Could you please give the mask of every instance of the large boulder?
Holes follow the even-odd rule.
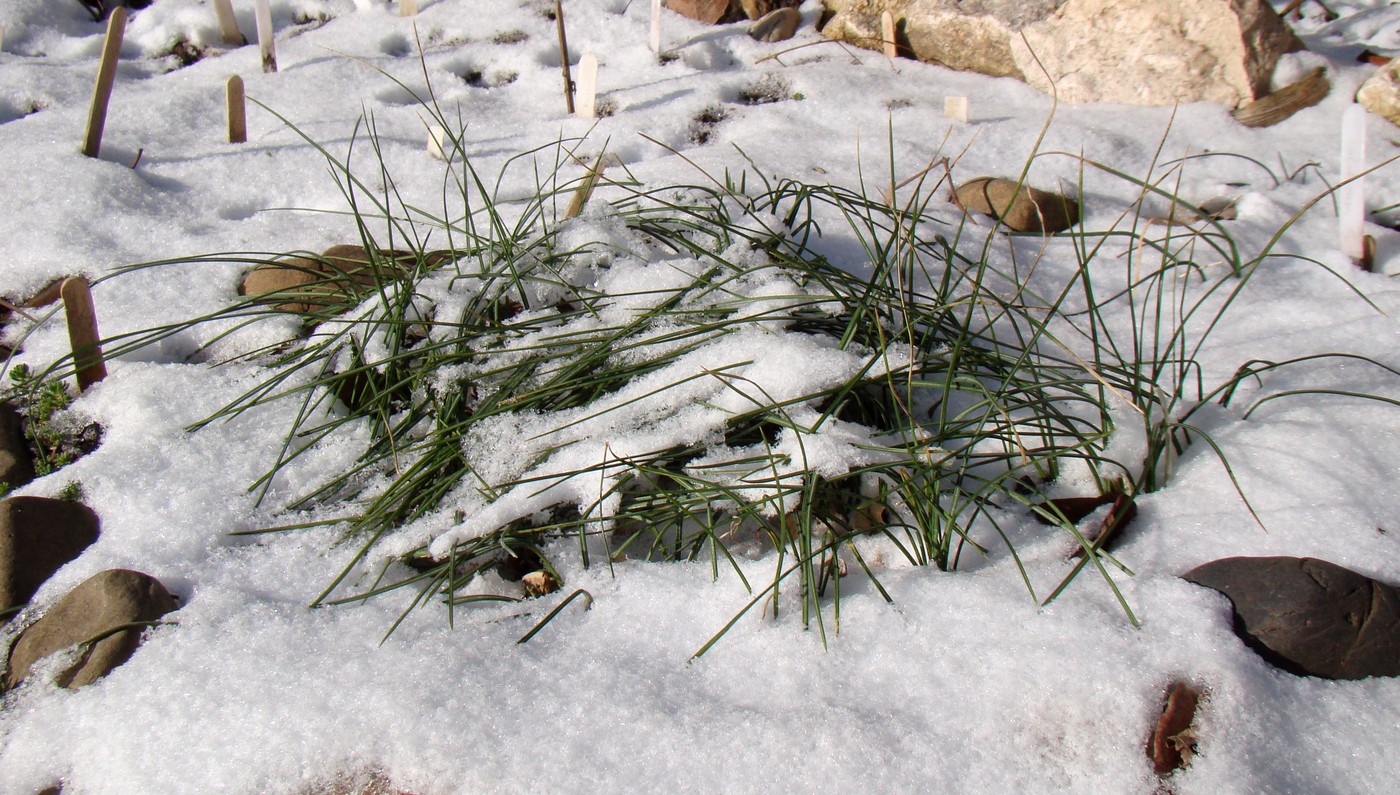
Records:
[[[1263,0],[1140,0],[1128,3],[1111,0],[841,0],[839,11],[822,30],[826,36],[878,49],[883,11],[890,11],[896,20],[899,44],[917,58],[961,70],[1018,79],[1069,102],[1106,101],[1154,106],[1208,100],[1234,107],[1267,94],[1279,56],[1302,47],[1283,21]]]
[[[25,679],[34,664],[50,655],[79,644],[85,644],[72,663],[57,676],[56,683],[65,688],[77,688],[97,680],[130,658],[140,643],[145,627],[176,608],[175,599],[157,579],[143,573],[121,569],[102,571],[76,587],[20,634],[10,652],[5,680],[5,687],[13,688]]]
[[[1352,679],[1400,675],[1400,589],[1329,562],[1311,558],[1279,557],[1235,557],[1209,562],[1185,574],[1184,579],[1221,592],[1229,598],[1233,606],[1236,634],[1268,662],[1290,673],[1334,679]]]
[[[1395,125],[1400,125],[1400,57],[1392,60],[1364,82],[1356,96],[1357,101],[1369,111],[1386,119]]]
[[[0,610],[21,606],[28,602],[41,585],[61,567],[75,558],[99,537],[99,519],[92,510],[77,502],[29,496],[22,496],[0,500]]]

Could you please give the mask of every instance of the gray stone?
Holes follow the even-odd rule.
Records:
[[[72,560],[97,539],[99,532],[99,519],[93,511],[77,502],[39,497],[22,496],[0,500],[0,610],[26,604],[40,586],[60,568]]]
[[[784,41],[792,37],[801,22],[801,14],[794,8],[779,8],[763,16],[748,29],[748,35],[755,40],[771,43]]]
[[[1078,202],[1064,195],[1032,188],[1009,179],[980,177],[966,182],[956,188],[953,196],[963,208],[993,216],[1014,231],[1025,232],[1054,233],[1068,228],[1079,221],[1080,211]]]
[[[0,403],[0,492],[6,486],[11,489],[20,487],[32,481],[35,476],[31,454],[22,432],[22,422],[19,412],[10,402]]]
[[[1139,0],[1130,4],[1109,0],[846,0],[822,31],[826,36],[878,49],[883,11],[893,14],[901,43],[919,59],[989,75],[1014,77],[1069,102],[1103,101],[1155,105],[1211,100],[1233,107],[1265,95],[1279,57],[1302,46],[1280,18],[1263,0]]]
[[[1386,119],[1393,124],[1400,125],[1400,58],[1392,60],[1364,82],[1356,95],[1357,101],[1369,111]]]
[[[52,654],[78,644],[85,644],[74,662],[55,679],[61,687],[77,688],[95,681],[129,659],[139,645],[145,626],[128,626],[153,622],[176,608],[175,600],[161,583],[148,575],[130,570],[114,569],[98,573],[75,588],[19,635],[10,652],[5,682],[7,688],[13,688],[23,681],[35,663]]]
[[[1311,558],[1277,557],[1236,557],[1214,561],[1191,570],[1183,578],[1225,594],[1233,604],[1236,634],[1270,663],[1290,673],[1334,679],[1361,679],[1369,676],[1400,676],[1400,589],[1329,562]]]

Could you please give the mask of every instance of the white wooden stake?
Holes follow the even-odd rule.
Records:
[[[230,0],[213,0],[213,4],[223,40],[230,46],[239,47],[246,45],[247,41],[238,26]]]
[[[576,104],[576,112],[579,118],[591,119],[596,117],[596,99],[598,68],[598,59],[592,52],[583,54],[580,60],[578,71],[578,96]]]
[[[945,96],[944,111],[945,118],[962,123],[968,122],[968,98],[964,96]]]
[[[661,0],[652,0],[651,5],[650,32],[650,48],[655,53],[660,53],[661,35]]]
[[[263,72],[270,73],[277,71],[274,37],[269,4],[268,0],[256,0],[255,7],[255,19],[261,54]]]
[[[1365,203],[1364,178],[1358,178],[1338,190],[1338,203],[1339,245],[1343,253],[1357,261],[1363,260],[1365,253],[1364,229],[1365,217]],[[1346,180],[1365,170],[1365,147],[1366,111],[1360,104],[1351,104],[1342,117],[1340,178]]]
[[[115,78],[115,74],[127,17],[127,8],[119,6],[113,10],[109,16],[99,69],[90,106],[89,118],[82,151],[86,156],[95,158],[99,155],[108,105]]]
[[[228,139],[230,143],[245,143],[247,139],[245,95],[242,78],[236,75],[228,78],[226,85],[226,104],[228,127]]]
[[[897,50],[895,42],[895,23],[893,15],[890,11],[886,10],[881,14],[881,25],[883,49],[884,53],[888,58],[893,59],[897,57]]]
[[[91,385],[104,379],[107,374],[100,345],[96,316],[88,282],[85,277],[78,276],[65,279],[61,288],[65,309],[79,392],[85,391]],[[120,6],[117,10],[124,11]]]
[[[418,12],[418,5],[417,0],[399,0],[398,8],[400,17],[406,17],[415,16]]]
[[[447,133],[445,129],[439,126],[431,126],[428,128],[429,136],[427,146],[430,156],[440,160],[446,161],[450,159],[444,148],[447,142]]]

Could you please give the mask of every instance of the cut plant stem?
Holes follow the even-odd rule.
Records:
[[[127,9],[118,6],[109,16],[99,69],[91,102],[89,117],[82,153],[90,158],[99,156],[108,105],[115,78],[115,74],[127,18]]]
[[[228,78],[226,86],[226,106],[228,129],[228,139],[230,143],[243,143],[247,140],[246,117],[246,109],[244,85],[241,77],[235,75]]]
[[[580,215],[598,181],[606,167],[605,154],[600,154],[589,171],[583,182],[575,191],[569,206],[566,211],[564,219],[574,218]]]
[[[652,51],[659,54],[660,50],[661,34],[661,0],[651,0],[650,28],[650,34],[649,43]]]
[[[105,378],[106,374],[95,312],[88,281],[85,277],[77,276],[64,280],[61,291],[64,304],[78,387],[80,392]]]
[[[262,65],[264,73],[272,73],[278,70],[276,59],[273,28],[271,18],[269,0],[256,0],[255,7],[255,17],[261,55]]]
[[[575,113],[581,118],[590,119],[596,117],[596,100],[598,65],[597,57],[592,52],[583,54],[579,65],[578,92],[578,100]]]
[[[1338,209],[1339,244],[1342,251],[1354,261],[1360,262],[1365,258],[1364,236],[1365,208],[1364,177],[1359,175],[1365,170],[1365,141],[1366,111],[1360,104],[1352,104],[1345,112],[1342,119],[1341,144],[1341,180],[1351,180],[1339,188]]]
[[[223,40],[230,46],[239,47],[246,45],[247,41],[238,26],[230,0],[212,0],[215,12]]]
[[[444,128],[437,126],[431,126],[427,129],[429,134],[427,147],[430,155],[437,159],[445,161],[449,160],[448,155],[444,148],[447,138],[447,133]]]
[[[557,33],[560,53],[564,95],[567,113],[571,115],[575,113],[573,81],[570,72],[570,62],[562,0],[555,0],[555,13]]]
[[[968,98],[964,96],[949,96],[945,97],[944,108],[944,114],[945,118],[962,123],[967,123],[968,119]]]
[[[893,59],[897,57],[897,48],[895,38],[895,21],[892,12],[887,10],[882,13],[881,18],[882,43],[883,51],[887,58]]]

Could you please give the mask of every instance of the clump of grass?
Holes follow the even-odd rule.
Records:
[[[309,448],[351,426],[369,431],[369,440],[354,466],[283,505],[294,522],[261,533],[337,523],[360,551],[313,604],[342,604],[405,588],[418,591],[407,610],[436,601],[448,609],[520,596],[474,592],[481,574],[529,564],[563,584],[549,557],[573,549],[586,566],[628,558],[705,562],[716,575],[731,570],[759,603],[796,612],[822,635],[839,623],[842,574],[859,569],[890,599],[862,552],[865,537],[883,537],[912,565],[955,571],[965,553],[1008,556],[1038,599],[1009,533],[1035,513],[1056,523],[1085,554],[1051,599],[1083,568],[1094,568],[1133,618],[1109,570],[1128,571],[1097,538],[1089,538],[1048,498],[1067,467],[1089,472],[1127,517],[1132,497],[1168,483],[1172,458],[1196,438],[1225,454],[1191,418],[1199,407],[1267,371],[1346,354],[1247,364],[1212,391],[1200,384],[1198,355],[1211,332],[1273,249],[1246,257],[1218,220],[1158,235],[1139,212],[1128,212],[1105,231],[1071,233],[1054,246],[1078,261],[1068,280],[1036,291],[999,231],[979,232],[935,199],[943,181],[932,167],[876,197],[835,186],[744,176],[644,189],[631,180],[603,180],[615,201],[572,221],[559,208],[585,178],[565,179],[580,142],[557,142],[508,162],[540,173],[533,194],[511,201],[472,167],[460,134],[451,137],[444,185],[457,209],[433,215],[402,199],[387,177],[377,194],[324,148],[369,252],[410,249],[413,267],[381,269],[355,302],[307,313],[308,339],[250,355],[268,363],[269,377],[200,426],[276,401],[300,402],[278,459],[254,488],[263,488]],[[770,583],[750,584],[734,550],[757,541],[777,558]],[[1130,279],[1107,288],[1089,266],[1107,250],[1130,253]],[[864,252],[860,261],[832,261],[822,254],[823,226],[838,228]],[[1144,445],[1125,459],[1107,453],[1125,415],[1142,424]],[[194,322],[255,322],[273,310],[251,300]],[[1194,285],[1176,274],[1197,273],[1204,254],[1229,264],[1228,276]],[[1142,179],[1080,161],[1195,211],[1158,179]],[[186,329],[186,324],[131,336],[111,356]],[[799,379],[784,374],[768,350],[812,362]],[[430,236],[446,237],[445,256],[430,256]],[[429,98],[423,101],[441,127],[453,129]],[[1127,316],[1126,333],[1109,321]]]
[[[22,428],[32,456],[35,475],[41,477],[55,472],[95,449],[100,444],[101,430],[95,423],[83,422],[68,411],[74,397],[63,379],[34,373],[26,364],[18,363],[9,368],[10,387],[4,394],[5,399],[13,401],[22,419]]]

